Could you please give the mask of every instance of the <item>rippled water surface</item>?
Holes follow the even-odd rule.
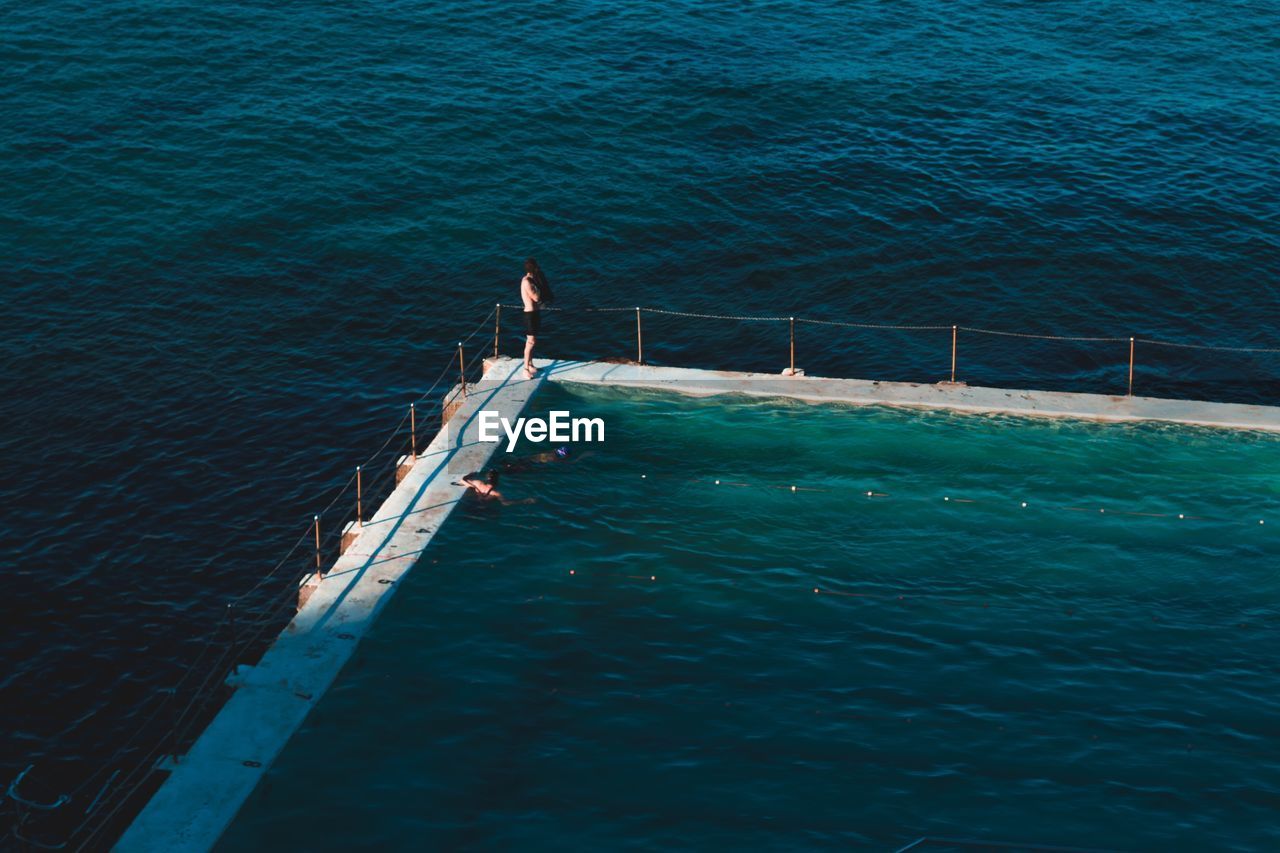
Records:
[[[1254,516],[1280,507],[1280,439],[1207,431],[1040,421],[552,389],[536,402],[606,419],[608,452],[507,477],[509,497],[538,497],[534,506],[462,507],[392,601],[346,671],[286,751],[223,845],[347,850],[354,846],[525,849],[792,849],[808,845],[892,849],[924,834],[1129,849],[1268,849],[1280,842],[1274,818],[1280,782],[1274,747],[1279,681],[1269,648],[1276,626],[1276,539]]]
[[[468,343],[468,359],[485,344],[490,306],[512,300],[522,258],[535,253],[551,275],[563,307],[624,306],[943,327],[893,331],[798,325],[797,361],[811,373],[934,381],[949,371],[950,326],[1111,339],[1065,342],[961,332],[957,377],[974,383],[1116,392],[1126,388],[1128,337],[1240,347],[1278,347],[1280,45],[1275,3],[765,3],[223,2],[52,2],[6,6],[0,44],[0,293],[0,471],[7,557],[0,651],[0,784],[32,765],[20,791],[32,799],[73,801],[25,828],[34,839],[57,843],[146,759],[186,692],[168,693],[205,653],[255,630],[269,637],[296,565],[262,580],[360,462],[378,446],[478,322],[486,331]],[[1136,345],[1138,393],[1267,403],[1277,399],[1280,356]],[[786,324],[645,316],[645,357],[653,362],[778,371],[789,358]],[[547,324],[546,353],[568,357],[632,355],[633,317],[564,311]],[[1265,468],[1269,451],[1247,443],[1234,465]],[[352,507],[347,497],[323,521],[330,531]],[[9,799],[0,804],[0,833],[18,816]],[[236,600],[240,628],[226,634],[227,603]],[[517,347],[508,316],[500,344]],[[810,458],[819,472],[841,460]]]

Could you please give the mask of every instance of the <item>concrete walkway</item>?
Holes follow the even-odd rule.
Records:
[[[714,371],[613,363],[537,360],[542,375],[553,381],[648,388],[697,396],[736,394],[766,397],[786,397],[821,403],[903,406],[988,413],[1058,417],[1110,422],[1149,421],[1239,429],[1280,431],[1280,407],[1063,392],[1035,391],[940,384],[926,384]],[[513,360],[508,359],[487,362],[498,366]]]
[[[543,380],[525,381],[517,363],[508,360],[487,366],[483,381],[472,388],[470,395],[333,567],[256,667],[243,667],[234,680],[235,692],[122,837],[115,849],[122,851],[206,851],[214,845],[303,720],[328,689],[396,588],[396,582],[412,567],[466,490],[455,482],[462,474],[485,467],[497,444],[477,442],[476,413],[481,409],[497,411],[509,419],[517,418]]]

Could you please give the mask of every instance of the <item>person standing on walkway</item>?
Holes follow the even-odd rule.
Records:
[[[524,366],[526,377],[531,380],[535,375],[532,359],[532,355],[540,329],[540,309],[553,299],[549,282],[534,258],[528,258],[525,263],[525,274],[521,281],[520,292],[523,305],[523,319],[526,336],[524,355]]]

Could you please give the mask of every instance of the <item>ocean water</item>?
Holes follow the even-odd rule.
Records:
[[[22,834],[52,844],[126,799],[131,770],[158,748],[172,690],[212,647],[222,649],[229,602],[252,632],[268,638],[296,567],[268,574],[358,464],[369,457],[495,302],[513,300],[522,258],[537,255],[566,310],[547,323],[546,355],[630,356],[633,318],[568,309],[636,305],[723,315],[763,315],[1122,339],[1068,343],[961,332],[957,378],[976,383],[1113,392],[1125,389],[1128,337],[1262,349],[1280,345],[1274,276],[1280,265],[1280,95],[1276,5],[1263,2],[1051,5],[1028,2],[507,4],[503,3],[190,3],[55,1],[4,8],[0,138],[0,365],[0,502],[8,551],[0,644],[0,783],[31,767],[19,791],[44,802],[71,793],[67,806],[29,815]],[[949,333],[937,330],[879,331],[800,325],[796,359],[809,373],[933,381],[949,371]],[[1267,403],[1277,398],[1280,356],[1137,345],[1137,393]],[[786,324],[645,317],[645,358],[662,363],[778,370],[788,362]],[[8,799],[0,803],[0,833],[23,815]],[[327,531],[354,508],[347,497],[324,517]],[[512,353],[520,343],[507,322],[500,346]]]
[[[894,849],[924,835],[1132,850],[1263,850],[1279,845],[1280,764],[1274,749],[1280,680],[1271,651],[1277,623],[1279,531],[1256,522],[1280,508],[1280,437],[1145,425],[1120,426],[761,401],[694,400],[661,394],[566,387],[547,390],[534,404],[604,418],[607,451],[507,475],[507,496],[537,498],[532,506],[461,506],[224,838],[220,849],[767,849]]]

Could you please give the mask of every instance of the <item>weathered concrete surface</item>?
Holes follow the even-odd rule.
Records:
[[[1240,429],[1280,431],[1280,407],[1076,393],[1005,389],[946,384],[925,384],[716,371],[614,363],[537,360],[542,375],[553,381],[649,388],[697,396],[724,394],[795,398],[814,402],[917,407],[1015,415],[1061,417],[1109,422],[1150,421]],[[511,360],[498,360],[495,366]]]
[[[464,473],[484,467],[497,445],[477,442],[475,414],[483,408],[513,419],[518,416],[543,380],[525,381],[518,362],[506,361],[487,367],[485,376],[373,517],[367,521],[349,550],[331,568],[300,611],[255,667],[243,668],[234,681],[236,691],[116,845],[119,851],[206,851],[214,845],[287,742],[336,677],[396,587],[396,582],[412,567],[466,490],[455,482]]]

